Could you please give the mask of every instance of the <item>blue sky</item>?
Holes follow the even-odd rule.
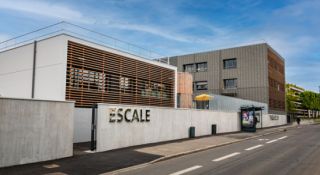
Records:
[[[320,84],[320,1],[316,0],[239,0],[124,0],[84,0],[80,1],[64,0],[43,1],[37,0],[0,0],[0,41],[64,20],[135,44],[167,56],[232,47],[242,45],[263,42],[267,42],[286,59],[286,81],[317,92]]]

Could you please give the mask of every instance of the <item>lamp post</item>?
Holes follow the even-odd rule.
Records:
[[[320,97],[320,86],[318,86],[319,90],[319,99]],[[318,116],[315,117],[318,117],[319,115],[320,111],[317,111],[318,115]],[[319,100],[320,102],[320,99]]]

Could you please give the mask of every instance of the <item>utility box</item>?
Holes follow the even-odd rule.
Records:
[[[195,127],[193,126],[192,125],[189,129],[189,138],[195,138]]]

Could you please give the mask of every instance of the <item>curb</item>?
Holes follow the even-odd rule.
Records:
[[[166,156],[141,164],[128,167],[120,169],[113,171],[100,174],[101,175],[113,175],[126,172],[129,171],[142,168],[150,165],[155,163],[167,160],[178,157],[186,155],[203,151],[218,147],[229,145],[235,143],[241,142],[243,141],[261,137],[263,136],[270,135],[282,132],[286,132],[286,130],[292,128],[297,127],[295,126],[290,126],[285,128],[284,128],[274,131],[250,137],[234,141],[224,143],[216,145],[213,145],[202,148],[196,149],[189,151],[179,153]]]

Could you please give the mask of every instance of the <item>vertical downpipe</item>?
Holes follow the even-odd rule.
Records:
[[[32,100],[34,98],[35,90],[35,85],[36,69],[36,64],[37,48],[37,41],[34,41],[34,45],[33,58],[33,65],[32,80],[32,92],[31,96]]]
[[[96,149],[96,133],[97,135],[96,131],[97,132],[96,124],[97,116],[96,118],[97,112],[97,106],[95,103],[92,108],[92,114],[91,129],[91,145],[90,143],[91,151],[97,150]]]

